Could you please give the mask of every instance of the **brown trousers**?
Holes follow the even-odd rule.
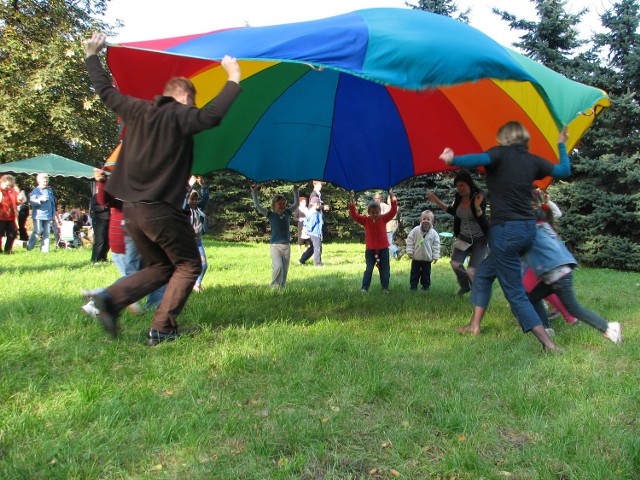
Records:
[[[168,283],[162,302],[156,311],[150,327],[161,332],[169,332],[178,329],[176,319],[183,308],[201,271],[201,261],[193,229],[185,213],[169,204],[162,202],[153,204],[133,202],[125,202],[123,210],[126,230],[134,242],[141,256],[144,268],[129,276],[122,278],[107,289],[107,293],[111,296],[113,307],[119,312],[128,305],[142,298],[164,285]]]

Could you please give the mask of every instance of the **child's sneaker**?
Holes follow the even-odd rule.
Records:
[[[604,336],[613,342],[618,344],[622,343],[622,338],[621,325],[617,322],[609,322],[608,325],[607,330]]]
[[[578,320],[577,318],[572,316],[567,316],[569,317],[565,317],[565,320],[566,324],[572,325],[576,324]]]
[[[97,319],[98,314],[100,313],[98,309],[96,308],[94,303],[91,299],[88,303],[81,307],[82,311],[87,315],[93,317],[91,318]]]

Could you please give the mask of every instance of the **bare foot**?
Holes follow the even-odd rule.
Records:
[[[479,337],[480,333],[480,328],[475,327],[470,324],[461,327],[457,327],[456,330],[461,333],[474,335]]]

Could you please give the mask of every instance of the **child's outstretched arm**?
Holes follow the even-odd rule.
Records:
[[[293,213],[298,207],[299,205],[299,186],[297,185],[293,185],[293,201],[292,205],[287,208]]]
[[[255,209],[261,214],[267,217],[268,213],[268,212],[265,208],[261,206],[258,200],[258,194],[259,186],[256,184],[252,184],[251,186],[250,184],[251,195]]]

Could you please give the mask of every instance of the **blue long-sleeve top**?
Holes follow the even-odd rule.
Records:
[[[452,161],[453,165],[464,167],[485,167],[487,188],[489,193],[489,200],[491,207],[491,225],[498,225],[507,221],[520,220],[535,220],[535,215],[531,205],[533,182],[549,176],[560,178],[568,176],[571,171],[569,158],[564,143],[559,143],[560,164],[554,164],[539,156],[529,153],[526,145],[496,146],[483,153],[455,156]]]
[[[257,190],[252,190],[251,194],[254,205],[257,211],[268,219],[271,227],[271,233],[270,244],[285,244],[290,243],[290,224],[292,215],[298,206],[298,201],[299,193],[297,188],[294,188],[293,192],[294,196],[294,202],[281,213],[278,213],[272,210],[268,210],[261,206],[258,200],[258,195]]]

